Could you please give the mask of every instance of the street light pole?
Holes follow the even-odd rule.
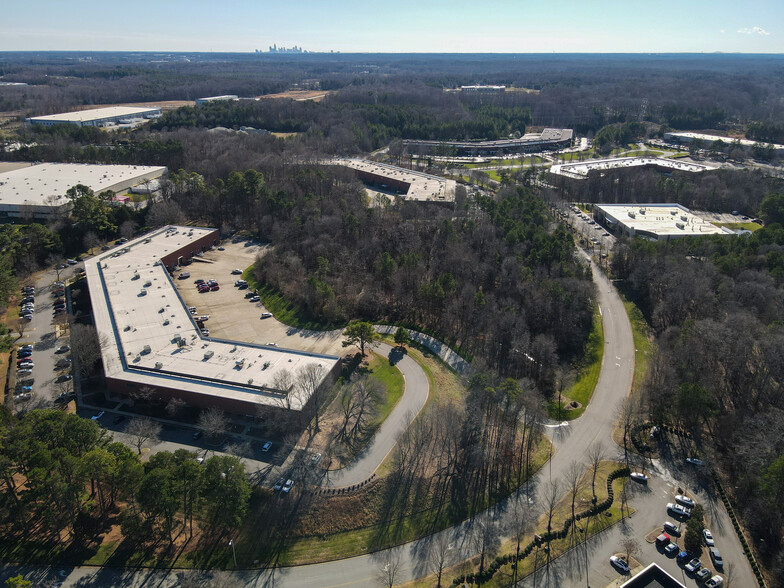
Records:
[[[237,564],[236,553],[235,548],[233,543],[233,539],[229,541],[229,545],[232,549],[234,564],[235,569],[237,568]]]

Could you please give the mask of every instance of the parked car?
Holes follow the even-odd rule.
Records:
[[[201,432],[203,431],[195,431],[192,437],[195,440],[197,440],[201,438],[203,433]]]
[[[683,495],[675,495],[675,501],[689,508],[694,508],[696,502],[691,498],[687,496]]]
[[[671,543],[667,545],[666,545],[664,549],[666,555],[671,556],[675,555],[679,550],[679,546],[675,543]]]
[[[669,521],[665,521],[663,525],[664,531],[674,536],[680,536],[681,533],[677,525]]]
[[[268,441],[267,443],[266,441],[262,447],[262,451],[264,452],[268,452],[271,449],[272,445],[272,443]]]
[[[19,358],[27,358],[31,356],[32,355],[32,351],[28,350],[20,350],[17,354],[18,359]]]
[[[34,367],[34,362],[31,360],[26,358],[17,362],[17,368],[26,369],[33,369]]]
[[[60,374],[55,380],[56,383],[60,383],[64,382],[69,381],[72,379],[72,375],[68,374]]]
[[[709,553],[711,558],[716,568],[723,568],[723,559],[721,554],[717,547],[709,547]]]
[[[610,557],[610,563],[619,570],[624,573],[628,573],[630,570],[629,564],[621,557],[614,555]]]
[[[322,453],[316,453],[311,457],[311,461],[312,465],[317,465],[320,461],[322,457]]]
[[[209,315],[201,315],[196,318],[196,320],[203,322],[209,320]]]
[[[289,493],[293,486],[293,480],[289,479],[287,479],[281,490],[283,494],[284,493]]]
[[[274,492],[275,491],[280,491],[283,486],[286,482],[286,478],[279,478],[273,487]]]
[[[690,573],[694,573],[695,572],[702,567],[700,560],[695,558],[685,565],[685,570]]]
[[[239,290],[245,290],[249,288],[248,284],[246,283],[242,283],[237,286]]]
[[[695,574],[695,578],[698,582],[705,581],[711,574],[711,570],[705,567],[701,567]]]
[[[20,395],[15,396],[15,401],[26,401],[31,399],[32,398],[32,394],[28,392],[29,393],[18,394]]]
[[[689,518],[691,514],[691,510],[679,504],[669,503],[668,502],[667,507],[668,511],[674,514],[682,517]]]
[[[252,298],[255,295],[253,291],[248,291],[244,296],[245,300],[246,299]]]
[[[55,350],[55,353],[64,353],[69,351],[70,350],[70,346],[68,345],[62,345]]]
[[[273,347],[278,347],[278,344],[274,342],[269,342],[265,345]]]
[[[243,273],[242,270],[238,269],[233,269],[231,273],[233,275],[240,275]]]
[[[704,583],[705,588],[720,588],[723,584],[723,577],[717,574],[712,577]]]
[[[17,386],[15,394],[32,392],[32,386],[28,385],[24,385],[20,386]]]
[[[218,284],[214,284],[209,287],[210,291],[216,291],[220,289],[220,287]]]
[[[690,553],[686,551],[681,551],[677,556],[677,560],[679,564],[684,564],[689,561],[690,561],[691,557]]]
[[[191,275],[190,272],[183,272],[179,275],[179,279],[181,279],[181,280],[190,278]]]
[[[187,308],[189,309],[187,310],[191,313],[190,314],[194,315],[197,313],[197,309],[195,306],[191,306]]]
[[[203,328],[199,330],[203,336],[209,336],[209,329],[205,328]]]
[[[91,417],[91,420],[97,420],[101,419],[104,415],[105,413],[104,411],[100,411],[98,414]]]
[[[19,369],[17,372],[17,377],[27,376],[32,374],[32,370],[28,369]]]
[[[263,319],[270,318],[273,316],[272,313],[268,312],[263,312],[265,313],[262,313],[260,318]]]
[[[68,259],[67,262],[68,265],[75,265],[78,263],[77,260],[73,259]]]
[[[698,466],[703,466],[704,462],[701,460],[697,458],[691,457],[685,459],[685,461],[690,464]]]
[[[644,473],[638,472],[633,472],[630,474],[630,478],[638,482],[642,483],[646,483],[648,479],[648,475],[647,477]]]
[[[703,529],[703,538],[706,545],[706,546],[710,547],[714,547],[715,546],[715,542],[712,535],[711,531],[707,529]]]
[[[260,301],[260,297],[258,295],[254,295],[248,300],[252,303],[255,303]]]
[[[196,279],[194,283],[197,285],[205,283],[205,280],[203,279]]]
[[[57,360],[55,364],[56,367],[61,368],[69,367],[73,361],[69,358],[62,358]]]

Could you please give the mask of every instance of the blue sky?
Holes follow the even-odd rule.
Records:
[[[212,0],[100,0],[3,0],[0,27],[0,50],[251,51],[271,45],[286,46],[297,45],[313,51],[374,52],[702,52],[784,53],[784,0],[695,0],[602,1],[598,0],[386,0]]]

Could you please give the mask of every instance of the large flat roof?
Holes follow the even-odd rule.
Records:
[[[426,140],[404,139],[404,144],[413,146],[417,145],[428,146],[445,145],[468,149],[486,149],[509,148],[518,146],[539,145],[544,145],[564,141],[571,140],[573,136],[573,129],[544,128],[540,133],[528,133],[517,139],[507,139],[483,141],[448,141]]]
[[[645,568],[630,579],[623,583],[619,588],[685,588],[684,584],[676,579],[655,563],[651,563]]]
[[[691,140],[696,139],[709,143],[719,140],[727,144],[731,144],[737,142],[746,147],[750,147],[758,143],[766,145],[769,143],[768,142],[762,141],[760,142],[752,140],[716,135],[693,132],[670,132],[665,133],[665,137],[672,137]],[[772,144],[775,150],[784,150],[784,145],[776,144]]]
[[[51,121],[60,122],[76,122],[81,123],[117,117],[138,117],[160,112],[160,108],[152,107],[111,106],[113,107],[97,108],[63,113],[51,115],[32,117],[28,120],[35,122]]]
[[[664,169],[691,172],[700,172],[715,169],[705,165],[680,161],[675,159],[651,157],[624,157],[620,158],[610,158],[552,165],[549,169],[550,173],[581,179],[587,178],[589,172],[596,170],[611,170],[638,167],[654,166]]]
[[[167,171],[167,167],[157,166],[108,165],[59,163],[44,163],[0,173],[0,206],[17,206],[27,204],[37,206],[60,206],[67,203],[66,191],[77,184],[83,184],[90,187],[96,193],[110,189],[116,191],[141,183],[148,179],[159,177]]]
[[[213,229],[177,226],[163,228],[119,246],[85,263],[96,328],[109,343],[102,348],[103,363],[106,376],[142,386],[171,388],[218,398],[226,398],[264,405],[301,410],[309,398],[297,389],[287,398],[274,388],[275,377],[285,369],[295,376],[300,369],[310,364],[321,364],[325,377],[339,361],[338,357],[248,343],[215,339],[203,336],[179,294],[167,270],[159,260],[167,255],[186,249],[188,245],[218,232]]]
[[[686,208],[678,204],[666,203],[658,204],[597,204],[593,206],[604,212],[607,217],[637,232],[641,231],[661,236],[700,236],[714,234],[736,234],[732,231],[723,229],[693,214]]]
[[[399,182],[404,182],[410,186],[405,194],[406,198],[418,200],[443,201],[454,201],[455,181],[425,173],[367,160],[361,159],[339,158],[328,162],[334,164],[341,165],[352,169]]]

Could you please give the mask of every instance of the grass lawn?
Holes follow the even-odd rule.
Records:
[[[739,222],[735,223],[711,223],[717,226],[729,228],[733,230],[748,230],[753,232],[763,227],[762,225],[752,222]]]
[[[274,316],[277,320],[291,327],[314,330],[329,330],[346,326],[344,325],[333,325],[314,320],[305,314],[302,310],[288,301],[278,290],[266,285],[259,285],[253,275],[253,264],[243,272],[242,277],[248,284],[250,289],[257,290],[263,304]]]
[[[650,327],[639,309],[634,303],[629,301],[624,298],[623,301],[631,324],[635,349],[635,364],[633,386],[633,390],[637,390],[641,386],[648,368],[648,366],[653,348],[653,339]]]
[[[404,391],[404,379],[400,370],[390,364],[388,359],[377,354],[371,352],[371,358],[367,369],[370,375],[370,378],[378,381],[383,385],[386,391],[386,396],[384,404],[380,407],[374,425],[379,426],[389,415],[401,398]]]
[[[561,401],[560,412],[557,398],[551,401],[548,407],[548,414],[552,419],[568,420],[579,417],[585,410],[596,386],[601,369],[604,347],[604,337],[602,319],[597,307],[594,312],[593,319],[593,327],[587,341],[581,365],[577,368],[575,383],[568,389],[564,391]],[[571,410],[564,410],[565,406],[572,401],[580,402],[581,407]]]

